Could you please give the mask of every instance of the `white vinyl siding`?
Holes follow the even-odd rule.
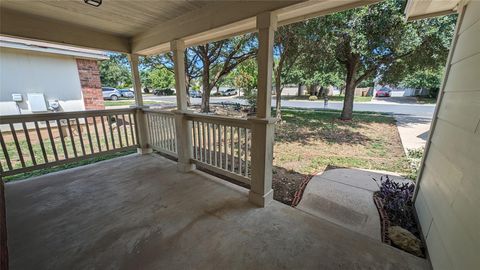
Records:
[[[469,1],[457,33],[458,39],[452,53],[449,72],[445,83],[443,97],[439,106],[436,122],[431,138],[415,203],[416,209],[434,269],[479,269],[480,265],[480,105],[480,1]]]

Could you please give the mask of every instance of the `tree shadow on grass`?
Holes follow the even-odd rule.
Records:
[[[276,126],[275,136],[276,142],[298,142],[304,144],[308,144],[316,140],[324,141],[328,143],[343,144],[347,144],[351,145],[358,144],[365,145],[372,140],[358,131],[354,131],[350,128],[344,128],[332,125],[333,126],[325,125],[314,128],[302,127],[295,124],[288,123],[284,123]]]
[[[284,109],[282,112],[284,120],[276,125],[276,141],[281,142],[298,142],[306,144],[314,140],[321,140],[329,143],[348,144],[359,144],[366,145],[371,139],[355,130],[362,128],[368,128],[369,123],[395,124],[395,120],[391,115],[379,113],[365,112],[355,112],[351,121],[344,121],[339,119],[341,111],[325,110],[299,109]]]

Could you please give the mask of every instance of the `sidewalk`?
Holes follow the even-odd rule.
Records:
[[[381,241],[381,231],[379,214],[373,200],[373,193],[379,189],[373,178],[378,179],[387,174],[393,177],[397,182],[410,181],[390,172],[373,171],[361,169],[340,168],[329,170],[313,177],[308,184],[304,192],[302,199],[296,208],[317,217],[325,219],[331,222],[374,239]]]
[[[431,123],[431,118],[419,117],[404,115],[395,115],[396,123],[398,129],[402,144],[406,153],[407,153],[407,149],[417,149],[425,146],[426,142],[427,141]]]

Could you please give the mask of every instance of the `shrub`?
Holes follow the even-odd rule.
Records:
[[[255,111],[257,98],[257,91],[254,89],[244,89],[244,96],[251,109],[251,111]]]
[[[313,95],[311,96],[309,96],[308,100],[313,101],[318,100],[318,97]]]
[[[424,151],[424,147],[417,149],[407,149],[407,158],[410,164],[410,173],[406,176],[412,180],[416,180],[420,167]]]
[[[382,199],[384,204],[384,209],[387,213],[389,219],[393,226],[399,226],[409,231],[418,237],[419,233],[414,215],[414,207],[412,199],[415,187],[414,183],[400,183],[393,181],[387,174],[384,179],[383,175],[379,180],[373,179],[377,184],[381,190],[376,195]]]

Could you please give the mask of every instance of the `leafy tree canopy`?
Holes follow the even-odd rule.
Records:
[[[455,16],[450,16],[410,22],[405,21],[403,12],[405,0],[386,0],[377,4],[345,11],[323,17],[310,20],[308,24],[311,28],[311,35],[308,40],[313,51],[310,55],[310,59],[325,62],[321,65],[328,70],[336,70],[336,65],[338,65],[345,78],[345,100],[341,119],[351,119],[353,108],[353,98],[355,87],[368,78],[378,76],[403,77],[420,68],[434,68],[445,63],[451,41],[455,20]]]
[[[132,83],[128,60],[126,55],[117,53],[111,53],[108,60],[101,61],[99,67],[102,86],[108,87],[125,88],[131,87]]]

